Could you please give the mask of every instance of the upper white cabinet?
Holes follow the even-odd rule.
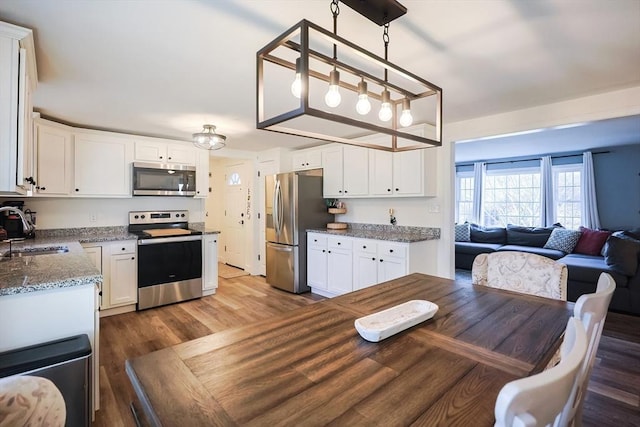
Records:
[[[318,168],[322,168],[322,152],[320,148],[312,148],[295,151],[292,155],[292,170],[302,170]]]
[[[369,190],[369,169],[368,160],[369,150],[362,147],[333,145],[323,150],[323,189],[324,197],[355,197],[368,196]]]
[[[172,163],[179,164],[196,165],[196,153],[194,147],[186,144],[182,145],[151,141],[144,141],[140,140],[135,142],[135,150],[134,157],[135,161],[150,162],[158,162],[172,164]]]
[[[31,95],[35,90],[37,83],[37,75],[32,30],[5,23],[0,22],[0,194],[24,194],[32,188],[33,172],[32,108]]]
[[[36,120],[35,126],[36,144],[36,155],[35,194],[41,196],[66,196],[70,195],[73,169],[73,148],[71,131],[67,126]]]
[[[206,198],[209,194],[209,190],[210,154],[208,150],[196,149],[198,150],[195,154],[197,155],[196,172],[196,198]]]
[[[133,157],[133,142],[129,139],[120,137],[116,134],[84,133],[79,132],[74,134],[74,186],[72,194],[80,196],[131,197],[131,164]]]

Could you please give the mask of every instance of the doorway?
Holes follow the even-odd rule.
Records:
[[[224,201],[225,199],[223,224],[225,237],[224,242],[224,258],[227,264],[244,270],[246,266],[246,252],[245,248],[246,236],[247,213],[249,198],[248,190],[249,188],[245,163],[239,163],[225,166],[225,172]]]

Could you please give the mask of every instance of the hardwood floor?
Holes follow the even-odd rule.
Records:
[[[101,318],[100,369],[101,409],[97,412],[94,426],[136,426],[130,407],[130,402],[137,400],[124,369],[125,360],[176,344],[227,329],[243,325],[312,303],[323,298],[311,294],[294,295],[272,288],[266,284],[264,278],[253,276],[242,276],[229,279],[219,278],[219,290],[216,295],[182,303],[143,311]],[[585,426],[640,426],[640,317],[609,313],[585,403],[583,422]]]

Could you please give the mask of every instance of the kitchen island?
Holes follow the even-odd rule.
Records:
[[[542,371],[559,346],[567,319],[571,316],[573,304],[564,302],[471,285],[422,274],[413,274],[311,305],[247,326],[218,333],[167,348],[127,361],[126,369],[151,425],[381,425],[459,425],[492,426],[496,395],[506,382]],[[440,307],[433,318],[377,343],[364,341],[354,327],[354,319],[415,299],[429,300]]]

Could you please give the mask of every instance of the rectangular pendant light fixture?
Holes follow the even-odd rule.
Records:
[[[442,89],[410,72],[307,20],[302,20],[257,52],[257,128],[292,135],[395,152],[442,146]]]

